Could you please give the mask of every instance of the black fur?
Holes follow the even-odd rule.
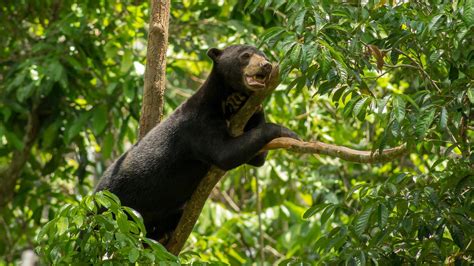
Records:
[[[183,207],[211,166],[215,165],[224,170],[229,170],[245,163],[257,166],[263,165],[266,153],[255,155],[265,144],[277,137],[290,137],[297,138],[296,134],[288,129],[278,125],[265,122],[263,111],[258,112],[249,120],[243,135],[234,138],[228,134],[227,121],[231,114],[236,112],[245,101],[240,101],[252,93],[244,84],[242,71],[249,64],[248,55],[240,56],[245,53],[265,55],[253,47],[238,45],[221,50],[213,48],[207,53],[214,61],[213,69],[206,81],[197,92],[180,106],[164,121],[151,130],[144,138],[124,154],[107,169],[95,191],[108,189],[121,199],[123,205],[129,206],[140,212],[144,219],[148,237],[159,240],[174,230],[181,216]],[[228,97],[233,97],[231,107],[227,107]],[[235,105],[236,98],[239,105]]]

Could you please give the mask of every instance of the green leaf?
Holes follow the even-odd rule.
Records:
[[[361,121],[363,121],[365,117],[366,113],[367,106],[369,105],[371,101],[370,98],[363,98],[362,100],[357,102],[354,106],[353,111],[353,115],[359,119]]]
[[[82,112],[79,117],[67,125],[70,127],[67,130],[65,134],[65,140],[66,144],[69,144],[74,137],[78,135],[80,131],[84,130],[85,128],[86,123],[90,115],[90,112]]]
[[[346,196],[346,200],[349,200],[353,194],[357,191],[358,191],[363,187],[369,186],[368,185],[364,183],[365,184],[359,184],[352,187],[349,191]]]
[[[4,133],[6,139],[8,143],[14,147],[15,149],[19,150],[23,149],[24,145],[24,144],[21,138],[18,137],[13,131],[5,130]]]
[[[103,104],[94,109],[92,120],[92,127],[96,135],[100,135],[103,131],[107,125],[107,121],[108,111],[105,105]]]
[[[105,137],[104,139],[101,147],[102,155],[105,158],[103,159],[107,159],[111,157],[112,150],[114,146],[114,137],[112,133],[110,132],[108,132]]]
[[[356,218],[353,222],[353,225],[358,236],[361,236],[364,232],[367,229],[370,217],[372,213],[373,207],[371,206],[367,206],[369,207],[365,207],[362,211]]]
[[[61,122],[58,120],[48,126],[44,131],[42,135],[42,147],[45,148],[51,148],[58,135],[58,132]]]
[[[48,66],[48,70],[49,74],[53,81],[60,81],[64,71],[64,69],[62,65],[59,61],[55,60]]]
[[[411,103],[409,104],[417,109],[415,110],[419,110],[420,108],[416,102],[408,95],[404,94],[400,94],[396,96],[400,97],[404,98],[403,99],[409,103]]]
[[[437,24],[438,22],[441,17],[446,16],[443,14],[439,14],[437,15],[432,18],[431,17],[431,22],[429,23],[428,28],[432,31],[436,31],[437,27],[438,29]]]
[[[323,226],[331,216],[333,214],[337,207],[337,205],[330,204],[323,212],[321,216],[321,221],[320,219],[321,225],[322,226]]]
[[[56,224],[57,228],[57,234],[61,235],[65,233],[68,229],[69,224],[68,219],[67,217],[59,217]]]
[[[131,208],[124,206],[122,207],[129,217],[131,217],[138,227],[139,228],[141,232],[146,232],[146,230],[143,223],[143,220],[139,213]]]
[[[131,263],[135,263],[138,260],[139,256],[139,251],[137,249],[133,248],[129,251],[128,256],[128,258]]]
[[[105,191],[100,191],[100,193],[101,193],[112,200],[113,202],[114,203],[120,205],[121,203],[119,199],[116,195],[111,192],[107,190],[103,190]],[[97,194],[99,194],[98,192]]]
[[[435,51],[431,54],[429,58],[431,63],[436,63],[442,55],[445,52],[441,50],[437,50]]]
[[[338,103],[338,102],[341,97],[343,93],[347,88],[348,87],[342,87],[338,89],[333,93],[332,100],[333,102]]]
[[[336,250],[342,246],[346,241],[347,235],[345,231],[346,230],[338,230],[338,232],[331,237],[329,241],[326,245],[325,250],[328,251],[332,249],[330,248],[334,248],[334,250]]]
[[[337,85],[338,81],[336,80],[332,80],[330,81],[326,81],[321,84],[318,89],[318,94],[323,95],[329,92]]]
[[[17,74],[13,80],[13,81],[8,87],[7,93],[8,92],[9,92],[23,84],[24,81],[27,75],[27,72],[25,71],[21,71],[21,72]]]
[[[78,228],[82,227],[82,226],[84,223],[84,216],[80,215],[75,215],[73,218],[73,222]]]
[[[393,101],[393,114],[395,119],[400,123],[402,122],[405,116],[405,113],[406,103],[403,98],[398,96],[394,96]]]
[[[290,61],[293,66],[299,66],[300,56],[301,50],[301,46],[298,44],[296,44],[291,51],[290,57]]]
[[[447,111],[445,107],[442,107],[441,111],[440,120],[440,128],[444,130],[446,129],[448,120],[448,115]]]
[[[104,228],[109,231],[111,231],[115,230],[115,227],[113,221],[112,223],[112,219],[108,218],[103,215],[98,215],[94,216],[96,223],[100,226]]]
[[[117,87],[118,83],[114,82],[113,82],[109,84],[106,89],[107,94],[110,95],[114,92]]]
[[[393,120],[390,126],[390,131],[395,138],[399,137],[399,136],[401,132],[400,133],[401,129],[400,131],[400,124],[396,121],[398,120]]]
[[[51,229],[53,229],[56,223],[58,218],[56,218],[46,223],[41,229],[38,234],[36,238],[38,242],[42,241],[45,235],[49,235]]]
[[[272,47],[278,42],[280,35],[286,31],[287,30],[283,27],[278,27],[280,26],[276,27],[273,27],[265,31],[262,36],[262,42],[266,42],[269,43],[269,46]]]
[[[430,127],[433,121],[435,116],[435,112],[434,108],[429,108],[429,109],[422,111],[418,119],[419,122],[416,126],[416,134],[421,138],[422,138],[426,135],[427,131]]]
[[[100,193],[96,193],[94,196],[94,197],[96,201],[97,202],[104,207],[109,208],[111,206],[111,202],[110,202],[109,198],[105,197],[104,194]]]
[[[464,243],[465,238],[463,230],[456,224],[454,223],[449,223],[447,226],[450,233],[454,242],[459,248],[464,249],[465,245],[465,241]]]
[[[360,251],[359,254],[358,259],[359,257],[359,263],[361,263],[357,265],[365,266],[366,264],[366,257],[364,251]]]
[[[361,97],[358,95],[354,96],[349,102],[349,103],[346,104],[344,108],[343,115],[346,117],[350,116],[351,113],[352,115],[352,111],[354,107],[354,106],[357,102],[361,100]]]
[[[322,204],[318,204],[311,207],[308,210],[307,209],[303,215],[303,218],[306,219],[307,219],[314,215],[331,204],[327,203],[320,203]]]
[[[299,13],[297,15],[295,19],[295,24],[296,30],[297,32],[301,32],[303,30],[303,26],[304,20],[306,13],[306,9],[301,9]]]
[[[318,239],[314,245],[314,249],[317,251],[323,250],[327,245],[328,241],[329,243],[329,238],[325,236],[322,236],[322,237]]]
[[[470,27],[474,25],[474,0],[466,0],[464,4],[464,11],[462,17],[467,26]]]
[[[120,230],[124,233],[128,233],[130,229],[128,224],[128,220],[126,215],[125,215],[121,212],[120,211],[117,215],[117,223]]]
[[[393,65],[396,65],[397,64],[398,60],[400,54],[398,50],[394,49],[393,48],[390,54],[390,58]]]
[[[467,94],[467,95],[471,103],[474,104],[474,87],[470,87],[469,89],[468,87]]]
[[[131,50],[126,50],[122,58],[120,70],[123,73],[128,73],[128,71],[131,67],[133,63],[133,54]]]
[[[32,96],[34,92],[35,84],[32,82],[27,85],[23,86],[20,86],[18,90],[16,92],[16,96],[19,102],[24,102],[24,101]]]
[[[378,207],[377,212],[378,224],[381,229],[382,229],[386,226],[388,219],[389,213],[387,208],[384,204],[380,204]]]
[[[83,203],[85,206],[87,211],[91,212],[96,213],[97,209],[95,202],[93,200],[92,196],[87,196],[80,202]]]

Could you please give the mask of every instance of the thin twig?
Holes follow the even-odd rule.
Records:
[[[409,56],[408,54],[397,48],[395,48],[396,51],[403,55],[411,61],[416,65],[418,70],[422,72],[423,74],[440,93],[441,91],[439,87],[438,87],[436,83],[425,70],[421,64]]]

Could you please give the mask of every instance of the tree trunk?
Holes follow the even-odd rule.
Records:
[[[144,86],[142,110],[140,121],[139,139],[143,138],[150,130],[160,122],[163,110],[163,102],[166,79],[166,55],[168,44],[168,31],[170,11],[170,0],[151,0],[148,41],[147,46],[146,64]]]

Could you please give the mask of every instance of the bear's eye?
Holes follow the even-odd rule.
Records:
[[[246,60],[250,58],[250,53],[246,53],[248,52],[244,53],[241,55],[241,59]]]

